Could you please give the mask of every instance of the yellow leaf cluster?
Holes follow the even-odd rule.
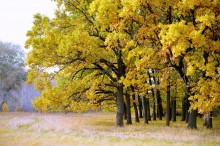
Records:
[[[190,97],[190,99],[192,103],[192,108],[196,109],[197,108],[198,108],[200,113],[208,112],[213,110],[214,108],[219,106],[220,104],[220,84],[219,80],[212,80],[208,79],[206,80],[202,78],[200,78],[197,85],[194,89],[194,93],[195,92],[197,93],[195,95]]]
[[[9,110],[8,106],[6,102],[4,102],[2,106],[2,111],[4,112],[8,112]]]

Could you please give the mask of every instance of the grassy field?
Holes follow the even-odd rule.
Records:
[[[0,146],[36,146],[40,145],[51,146],[88,146],[92,145],[101,146],[112,146],[116,145],[135,146],[141,146],[148,145],[146,146],[176,145],[180,146],[185,145],[196,145],[200,146],[205,145],[215,146],[220,145],[220,118],[213,118],[213,129],[211,130],[207,129],[202,126],[202,119],[198,119],[198,130],[190,130],[186,128],[185,122],[178,121],[174,123],[172,121],[170,127],[165,127],[165,121],[150,121],[150,124],[146,125],[142,123],[135,123],[132,125],[122,127],[122,128],[114,126],[115,117],[115,113],[104,113],[68,114],[50,114],[30,113],[14,112],[6,113],[0,112]]]

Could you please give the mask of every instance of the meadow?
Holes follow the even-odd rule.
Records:
[[[134,146],[147,146],[176,145],[180,146],[189,145],[199,145],[197,146],[206,145],[214,146],[220,145],[220,118],[214,117],[213,120],[213,129],[207,129],[202,125],[203,121],[203,118],[198,118],[198,130],[191,130],[186,128],[186,123],[181,121],[179,116],[176,122],[171,122],[170,128],[165,126],[165,118],[161,121],[150,121],[148,125],[142,123],[134,123],[131,125],[126,125],[123,127],[116,127],[114,122],[115,120],[115,113],[70,113],[66,114],[62,113],[36,113],[14,112],[0,112],[0,145],[3,146],[48,146],[88,146],[92,145],[101,146],[115,146],[119,145]]]

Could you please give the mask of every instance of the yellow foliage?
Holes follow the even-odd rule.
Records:
[[[42,98],[37,97],[33,102],[32,100],[32,103],[35,109],[39,112],[49,112],[50,110],[49,109],[50,101],[48,99]]]
[[[32,49],[28,54],[26,63],[30,69],[28,76],[28,83],[35,82],[36,89],[42,90],[42,96],[33,101],[34,106],[37,110],[48,111],[85,111],[93,105],[96,110],[99,101],[106,97],[115,96],[119,85],[123,85],[124,90],[129,90],[129,86],[133,86],[138,94],[144,96],[147,90],[154,88],[148,83],[149,78],[146,72],[150,69],[156,69],[161,73],[153,75],[162,81],[161,86],[155,88],[162,89],[165,85],[166,80],[173,72],[171,68],[178,69],[183,72],[182,76],[187,76],[189,80],[186,85],[195,85],[194,92],[196,96],[191,96],[192,104],[192,108],[198,108],[199,103],[203,106],[201,109],[205,110],[207,102],[210,109],[218,104],[217,90],[220,70],[218,66],[220,45],[219,41],[217,41],[219,34],[219,23],[220,17],[218,13],[220,5],[217,0],[212,1],[208,0],[184,0],[180,1],[176,0],[157,0],[153,1],[137,0],[118,0],[68,1],[72,4],[60,0],[56,1],[60,7],[56,13],[55,18],[51,19],[45,16],[38,14],[34,16],[34,24],[31,30],[27,34],[26,48],[31,47]],[[48,68],[57,68],[57,72],[47,73]],[[49,80],[56,80],[56,86],[53,87]],[[163,69],[171,70],[171,74]],[[204,92],[210,88],[210,93]],[[213,79],[208,82],[207,78]],[[113,94],[106,94],[107,91]],[[198,86],[195,84],[199,81]]]
[[[191,65],[187,67],[187,75],[193,75],[196,70],[197,69],[193,66]]]
[[[220,96],[219,98],[220,92],[220,82],[217,80],[212,80],[208,79],[206,80],[202,78],[201,77],[196,87],[194,87],[194,92],[196,92],[196,94],[195,95],[190,97],[190,99],[192,102],[192,108],[198,108],[200,113],[208,112],[213,110],[214,107],[216,107],[220,106]]]
[[[2,106],[2,111],[4,112],[8,112],[9,110],[8,106],[6,102],[4,102],[4,104]]]

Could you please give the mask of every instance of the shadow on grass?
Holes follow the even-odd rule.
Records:
[[[95,122],[91,125],[98,126],[115,126],[115,123],[112,121],[97,121]]]

